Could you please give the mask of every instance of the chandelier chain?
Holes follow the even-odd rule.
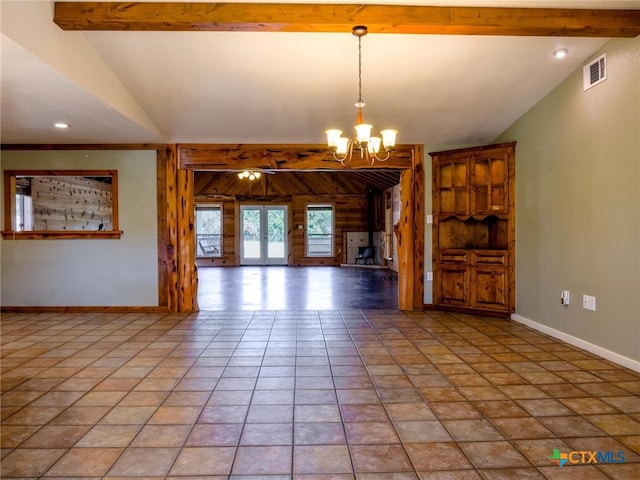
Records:
[[[359,78],[358,103],[361,107],[364,103],[362,97],[362,50],[361,46],[362,36],[358,36],[358,68]]]

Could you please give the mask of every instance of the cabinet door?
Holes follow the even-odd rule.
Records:
[[[508,310],[508,281],[506,268],[494,267],[479,267],[472,267],[472,276],[471,280],[472,284],[471,305],[473,308],[497,310]]]
[[[441,160],[436,160],[435,179],[437,210],[440,214],[450,214],[467,215],[469,212],[469,194],[468,155],[453,155]]]
[[[509,152],[504,149],[477,152],[471,161],[471,177],[470,181],[471,201],[471,212],[478,214],[503,214],[508,212],[508,180]]]
[[[436,303],[465,306],[469,306],[469,267],[460,266],[439,265],[439,272],[440,279],[439,286],[439,298],[436,298]]]

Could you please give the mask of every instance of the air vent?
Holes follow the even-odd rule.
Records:
[[[583,86],[585,91],[607,79],[606,68],[606,54],[604,54],[583,67]]]

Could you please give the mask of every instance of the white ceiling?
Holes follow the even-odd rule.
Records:
[[[342,34],[316,33],[167,32],[65,32],[53,23],[53,1],[1,1],[1,142],[6,144],[105,143],[324,143],[324,129],[335,126],[350,132],[356,118],[353,104],[357,99],[357,40],[349,31]],[[592,56],[608,40],[599,38],[563,38],[370,34],[363,38],[363,97],[366,103],[365,117],[375,128],[398,128],[398,142],[407,144],[454,145],[490,142]],[[366,1],[366,3],[579,8],[640,8],[640,1],[487,1],[471,0],[422,2],[407,0]],[[569,57],[555,60],[551,52],[562,47],[570,49]],[[53,123],[60,121],[71,124],[68,130],[53,129]]]

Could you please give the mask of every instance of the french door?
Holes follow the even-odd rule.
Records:
[[[287,205],[240,205],[240,265],[288,265]]]

